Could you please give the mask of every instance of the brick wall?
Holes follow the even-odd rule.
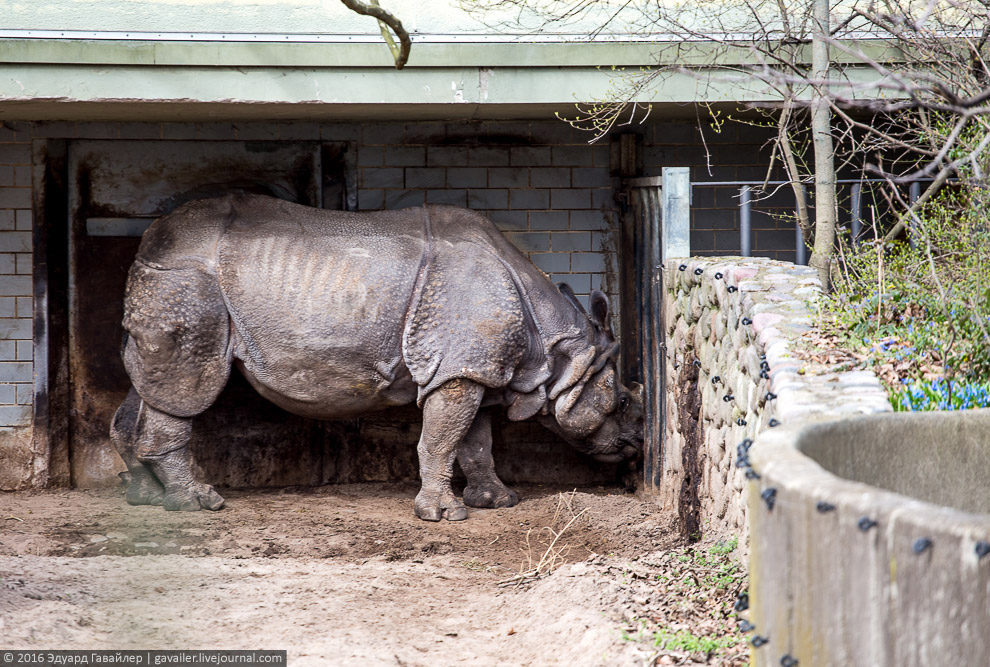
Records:
[[[616,221],[607,145],[588,145],[585,136],[554,123],[518,122],[363,126],[357,164],[360,172],[359,209],[366,210],[415,206],[430,203],[465,206],[486,214],[506,236],[555,282],[568,282],[585,304],[591,289],[605,290],[617,305],[615,281],[606,279],[617,268],[612,233]]]
[[[32,296],[32,280],[31,147],[29,134],[0,126],[0,428],[27,426],[31,422],[33,393]]]

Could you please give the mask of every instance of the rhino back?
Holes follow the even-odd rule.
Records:
[[[462,242],[488,248],[493,255],[497,256],[511,273],[528,311],[532,316],[544,348],[548,351],[560,340],[577,337],[584,338],[589,326],[586,315],[576,310],[562,295],[550,279],[512,244],[505,237],[490,220],[473,211],[452,207],[433,207],[431,218],[435,236],[454,242]]]
[[[156,220],[144,234],[136,258],[151,267],[169,270],[193,268],[214,272],[217,245],[232,211],[234,197],[227,196],[218,198],[194,201],[183,205],[172,212]]]
[[[343,416],[409,400],[411,385],[401,358],[401,331],[423,254],[422,210],[361,214],[313,209],[257,196],[239,199],[218,247],[217,275],[239,338],[235,351],[250,379],[263,394],[293,410],[319,416]],[[314,406],[308,411],[297,404]]]

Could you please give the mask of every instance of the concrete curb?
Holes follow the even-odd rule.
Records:
[[[750,581],[753,665],[801,664],[907,667],[930,665],[985,665],[990,646],[990,554],[979,555],[990,547],[990,490],[973,489],[973,481],[990,467],[990,409],[964,412],[887,414],[786,427],[762,434],[750,451],[750,461],[760,478],[749,483]],[[927,500],[906,495],[918,487]]]

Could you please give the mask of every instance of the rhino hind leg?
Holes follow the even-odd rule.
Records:
[[[428,395],[423,406],[423,431],[417,448],[422,486],[415,499],[414,508],[416,515],[423,520],[438,521],[442,518],[452,521],[465,520],[468,516],[467,510],[462,502],[454,495],[451,485],[453,466],[459,446],[473,423],[484,393],[484,387],[467,379],[456,379],[446,382]]]
[[[463,498],[465,505],[481,508],[501,508],[515,506],[519,501],[518,495],[506,486],[496,475],[492,456],[491,413],[487,410],[480,410],[458,451],[457,459],[467,478],[467,485],[464,490]]]
[[[118,412],[120,419],[115,418],[112,437],[127,465],[131,476],[127,499],[132,504],[161,504],[167,510],[196,511],[202,509],[219,510],[225,501],[211,486],[195,480],[192,469],[192,457],[188,446],[192,422],[191,418],[176,417],[158,410],[144,402],[132,391]],[[126,439],[119,434],[131,434]]]
[[[142,408],[140,395],[132,387],[113,419],[110,432],[111,440],[127,467],[129,472],[121,474],[127,482],[126,501],[132,505],[163,505],[165,489],[154,473],[137,458],[136,451],[137,422]]]

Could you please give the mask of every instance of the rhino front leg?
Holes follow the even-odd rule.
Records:
[[[419,518],[430,521],[439,521],[442,517],[452,521],[467,519],[467,511],[462,502],[456,498],[451,487],[451,480],[458,447],[474,421],[484,393],[484,387],[469,380],[457,379],[448,382],[432,392],[425,401],[423,411],[423,429],[418,447],[421,481],[422,485],[414,504],[415,513]]]
[[[477,415],[461,446],[458,450],[457,459],[467,478],[467,485],[464,491],[463,498],[466,505],[481,508],[494,508],[511,507],[517,504],[519,500],[518,495],[504,485],[495,472],[492,454],[491,414],[489,410],[480,410]]]
[[[192,459],[188,444],[191,433],[192,419],[173,416],[158,410],[144,403],[137,420],[136,455],[137,460],[150,470],[163,486],[165,492],[161,503],[166,510],[196,511],[202,509],[219,510],[225,501],[211,486],[196,481],[192,472]]]
[[[162,505],[165,494],[164,487],[150,469],[139,461],[135,451],[138,432],[138,419],[143,409],[142,400],[135,390],[131,388],[126,398],[117,411],[113,419],[110,431],[111,440],[128,469],[126,476],[127,483],[126,500],[130,505]]]

